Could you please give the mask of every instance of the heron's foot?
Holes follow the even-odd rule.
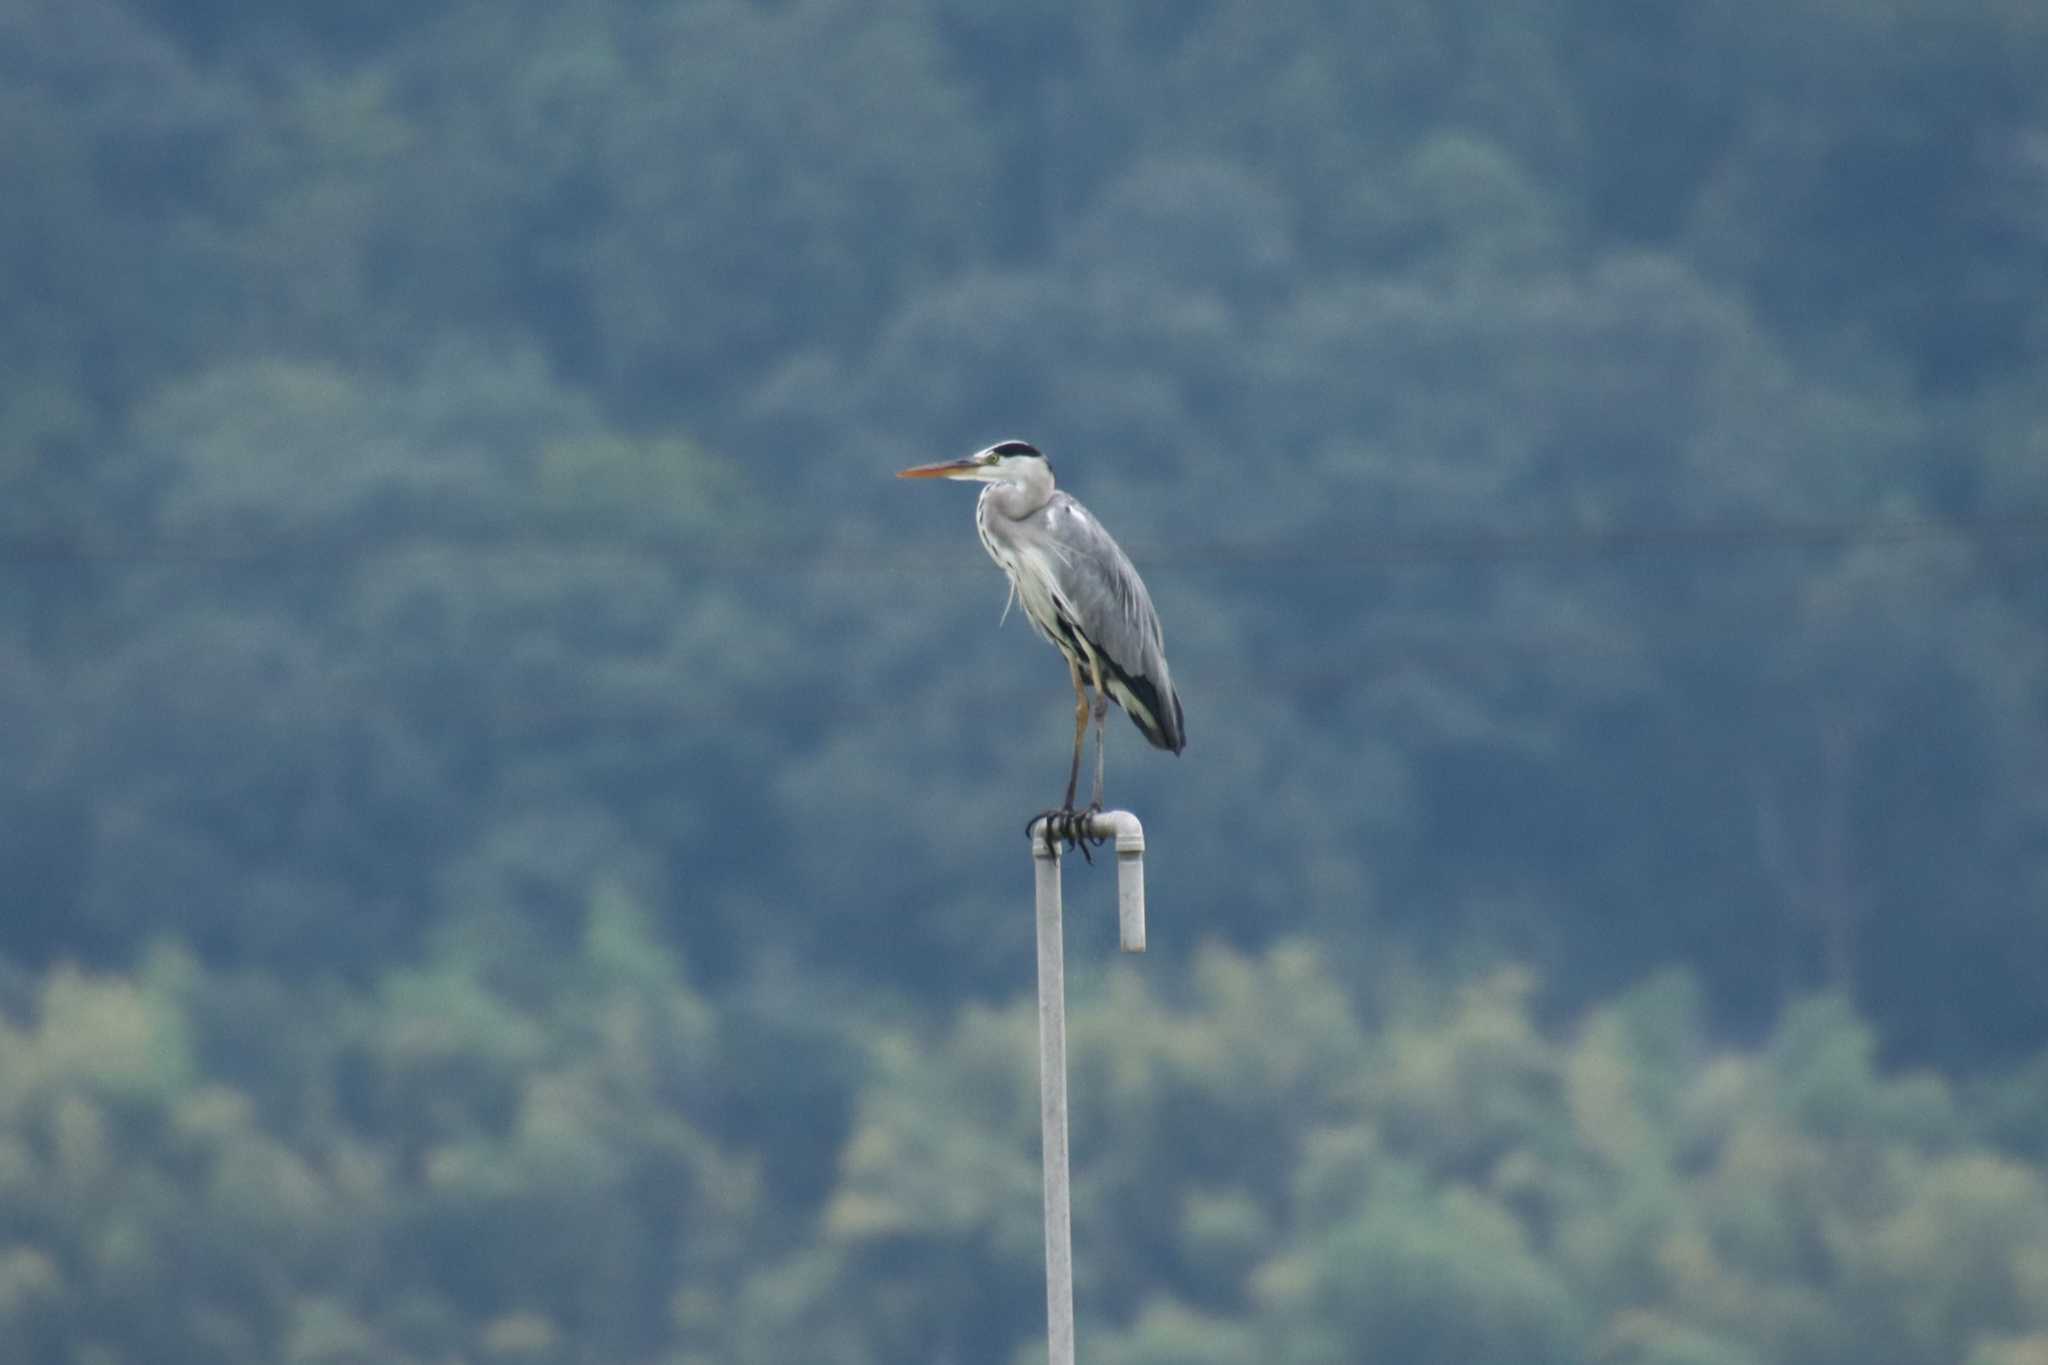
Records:
[[[1083,845],[1084,857],[1087,857],[1087,843],[1099,847],[1108,842],[1110,836],[1093,833],[1093,818],[1104,813],[1104,808],[1098,794],[1097,798],[1083,811],[1076,816],[1076,825],[1085,841]],[[1092,865],[1092,857],[1088,858]]]
[[[1098,805],[1084,811],[1068,806],[1044,810],[1027,822],[1027,833],[1035,826],[1040,829],[1048,854],[1056,853],[1058,844],[1064,843],[1069,849],[1078,848],[1092,866],[1089,844],[1100,845],[1105,840],[1090,833],[1093,815],[1101,811]]]
[[[1027,834],[1031,833],[1034,828],[1038,829],[1048,855],[1056,853],[1058,841],[1063,837],[1064,820],[1072,811],[1053,808],[1048,808],[1031,817],[1027,822]]]

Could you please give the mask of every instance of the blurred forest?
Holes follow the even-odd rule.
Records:
[[[90,1365],[1003,1362],[1043,1359],[1026,818],[1064,781],[1068,703],[1061,662],[1002,607],[963,489],[895,484],[894,468],[1026,436],[1132,551],[1161,610],[1191,735],[1174,761],[1112,719],[1108,794],[1148,824],[1153,952],[1116,961],[1107,870],[1069,867],[1076,1245],[1083,1356],[1106,1365],[1605,1362],[1611,1365],[2044,1365],[2048,1337],[2048,8],[2028,0],[1275,0],[868,0],[0,0],[0,1220],[0,1360]]]

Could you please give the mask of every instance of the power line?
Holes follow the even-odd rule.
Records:
[[[1927,518],[1826,522],[1672,523],[1609,527],[1563,527],[1522,530],[1476,528],[1390,536],[1346,546],[1282,544],[1232,546],[1223,544],[1164,554],[1146,562],[1234,563],[1288,565],[1323,563],[1382,564],[1584,560],[1632,556],[1731,553],[1771,549],[1824,549],[1856,546],[2048,538],[2048,514],[1963,520]]]
[[[950,537],[911,544],[841,541],[820,549],[811,543],[752,538],[713,543],[673,533],[641,533],[591,528],[453,524],[394,533],[316,530],[223,538],[124,535],[99,531],[0,535],[0,562],[21,566],[149,565],[230,568],[242,566],[317,568],[401,553],[612,554],[654,558],[694,571],[789,575],[868,573],[925,575],[960,553],[961,543]],[[1448,528],[1413,531],[1368,527],[1252,542],[1211,541],[1171,546],[1134,543],[1132,556],[1149,571],[1219,567],[1333,568],[1412,565],[1571,562],[1613,558],[1724,555],[1779,549],[1836,549],[1867,546],[2048,540],[2048,513],[1991,517],[1766,522],[1654,523],[1608,527]]]

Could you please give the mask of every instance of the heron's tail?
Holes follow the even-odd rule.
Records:
[[[1106,681],[1109,690],[1151,745],[1178,754],[1185,748],[1184,714],[1180,700],[1168,682],[1162,695],[1160,687],[1150,678],[1131,676],[1109,665],[1108,670],[1111,675]]]

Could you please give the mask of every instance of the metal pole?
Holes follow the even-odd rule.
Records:
[[[1061,869],[1057,845],[1048,850],[1044,838],[1032,839],[1035,868],[1042,1144],[1049,1365],[1075,1365],[1065,1041]]]
[[[1058,845],[1048,848],[1039,821],[1029,829],[1035,869],[1042,1142],[1049,1365],[1075,1365],[1065,1032],[1061,862]],[[1118,857],[1120,943],[1126,952],[1144,952],[1143,829],[1134,815],[1120,811],[1095,815],[1091,832],[1104,839],[1115,837]]]

